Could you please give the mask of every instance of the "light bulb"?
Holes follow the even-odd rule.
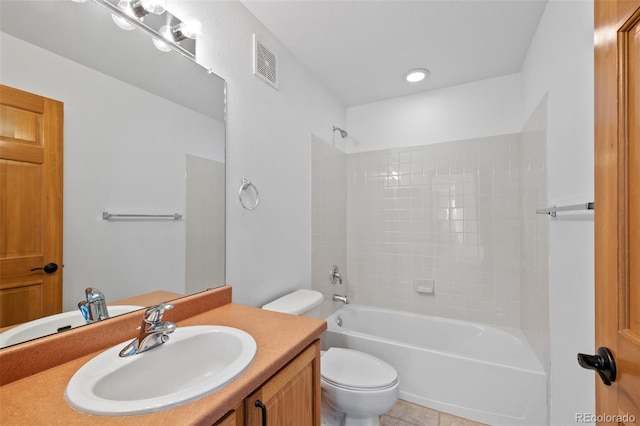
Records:
[[[130,31],[134,29],[135,27],[123,17],[112,14],[112,19],[116,25],[120,28],[124,30]],[[132,8],[130,0],[119,0],[117,7],[121,10],[128,16],[136,20],[136,17]]]
[[[120,28],[124,30],[129,31],[133,30],[135,27],[126,20],[125,18],[112,14],[112,19],[116,25]]]
[[[166,42],[159,38],[153,36],[152,40],[155,47],[159,50],[163,52],[168,52],[172,50],[172,49]],[[165,25],[160,28],[158,32],[163,38],[169,42],[173,42],[173,39],[170,26]]]
[[[164,25],[159,28],[158,32],[162,37],[168,41],[173,42],[174,42],[174,39],[172,33],[172,28],[168,25]]]
[[[147,12],[160,15],[166,11],[167,0],[139,0],[142,6]]]
[[[127,15],[133,18],[135,18],[136,17],[132,7],[131,1],[129,0],[119,0],[117,6],[120,10],[121,10]]]
[[[405,72],[404,78],[407,82],[411,83],[415,83],[419,82],[423,80],[429,75],[429,71],[426,69],[422,68],[419,68],[408,71],[406,74]]]
[[[159,29],[159,33],[166,39],[174,43],[178,43],[187,38],[195,39],[201,27],[201,22],[192,17],[187,17],[186,19],[178,24],[171,27],[167,25],[163,26]]]
[[[152,37],[152,41],[155,47],[159,50],[163,52],[170,52],[172,49],[167,43],[163,41],[156,37]]]
[[[192,16],[187,16],[180,25],[180,32],[186,37],[190,38],[195,39],[198,33],[200,33],[202,25],[199,20]]]

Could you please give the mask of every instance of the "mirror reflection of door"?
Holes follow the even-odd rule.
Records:
[[[2,85],[0,85],[0,328],[62,312],[62,300],[63,146],[63,103]]]

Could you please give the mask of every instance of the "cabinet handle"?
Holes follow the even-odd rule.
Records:
[[[255,407],[259,407],[261,409],[262,413],[262,426],[267,426],[267,408],[262,401],[258,400],[256,400],[255,405]]]

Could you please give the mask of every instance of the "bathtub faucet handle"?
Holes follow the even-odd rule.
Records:
[[[342,277],[339,270],[337,265],[333,265],[330,271],[330,273],[329,278],[332,285],[334,285],[338,282],[341,286],[343,282]]]

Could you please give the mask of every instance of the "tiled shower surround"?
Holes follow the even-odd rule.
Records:
[[[342,273],[346,277],[347,258],[346,243],[346,154],[320,139],[313,137],[311,148],[312,192],[311,190],[312,215],[312,288],[321,292],[326,296],[330,296],[334,293],[345,295],[345,288],[334,288],[329,281],[329,272],[332,265],[338,265]]]
[[[520,177],[520,133],[494,137],[368,152],[347,155],[347,276],[350,296],[356,303],[514,327],[520,327],[520,240],[521,226]],[[413,287],[419,280],[433,280],[435,288],[434,294],[418,294]]]
[[[333,263],[341,268],[351,302],[517,328],[522,329],[545,369],[549,372],[548,217],[535,214],[535,209],[547,205],[547,175],[546,164],[547,102],[545,97],[528,119],[521,133],[427,145],[348,154],[317,138],[312,143],[312,287],[328,296],[334,293],[344,294],[345,289],[329,285],[328,272]],[[414,291],[415,280],[433,280],[436,289],[432,295]]]
[[[548,205],[547,196],[547,169],[546,165],[547,129],[547,101],[546,96],[532,114],[523,129],[521,141],[521,193],[522,215],[521,250],[521,328],[546,371],[550,371],[550,342],[548,264],[548,252],[549,216],[535,214],[535,209]]]

